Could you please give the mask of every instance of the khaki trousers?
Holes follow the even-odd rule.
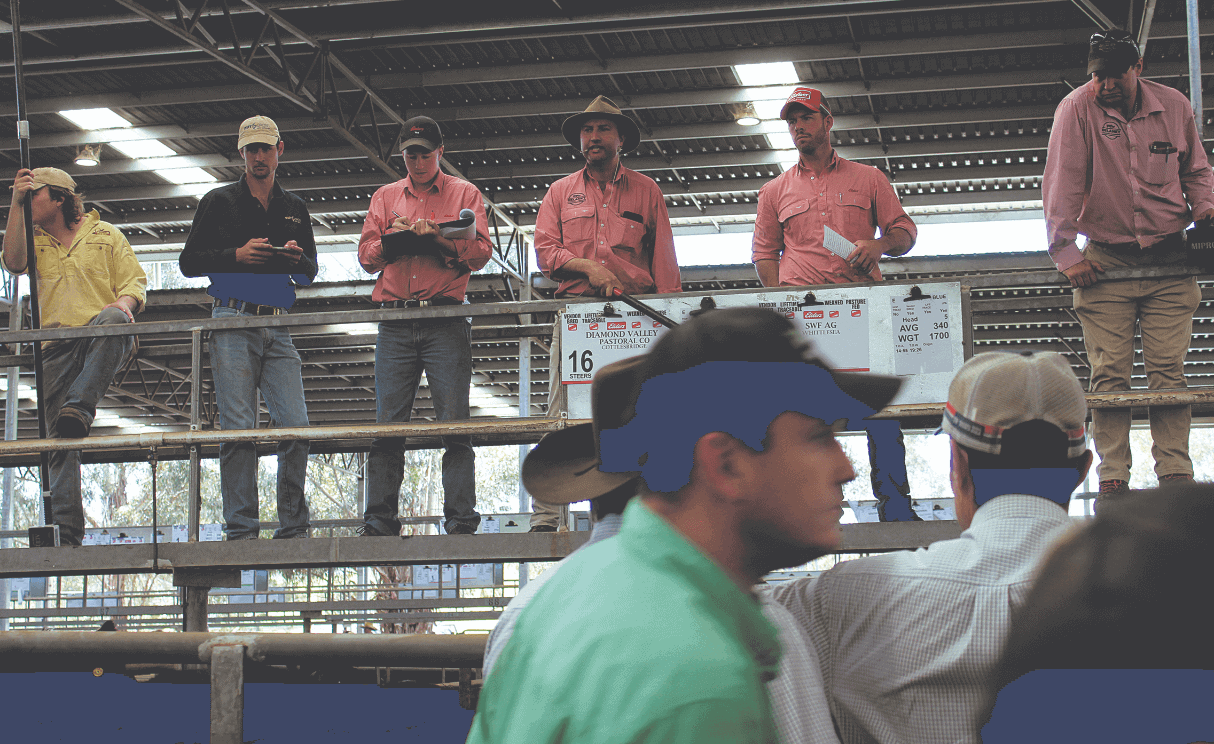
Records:
[[[549,398],[547,415],[551,418],[556,418],[567,412],[567,401],[564,387],[560,382],[561,349],[560,343],[562,316],[559,312],[554,323],[550,348],[551,352],[549,371]],[[533,512],[530,522],[530,526],[552,526],[562,530],[568,530],[569,510],[568,505],[552,505],[532,499]]]
[[[1191,339],[1193,317],[1202,297],[1194,277],[1103,281],[1089,287],[1074,289],[1074,308],[1081,322],[1091,370],[1090,392],[1129,391],[1134,358],[1134,322],[1140,323],[1143,358],[1149,389],[1185,388],[1184,362]],[[1149,417],[1156,476],[1181,473],[1192,476],[1193,468],[1188,452],[1191,406],[1150,406]],[[1099,480],[1130,480],[1131,454],[1129,439],[1131,409],[1093,409],[1093,441],[1100,457]],[[1118,251],[1091,244],[1084,250],[1085,257],[1101,264],[1104,268],[1176,264],[1184,258],[1180,252]]]

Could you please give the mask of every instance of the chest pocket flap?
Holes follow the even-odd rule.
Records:
[[[843,192],[838,198],[840,205],[858,207],[866,210],[871,208],[872,204],[871,199],[867,196],[858,192]]]
[[[803,213],[807,211],[809,206],[808,200],[798,200],[782,206],[778,214],[778,221],[783,224],[795,215]]]

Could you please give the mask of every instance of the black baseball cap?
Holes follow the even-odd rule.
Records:
[[[435,150],[443,145],[443,138],[437,122],[427,116],[418,116],[407,120],[401,133],[401,143],[399,148],[403,153],[408,147],[415,146],[424,148],[427,153]]]
[[[1102,72],[1107,75],[1118,76],[1124,73],[1142,57],[1137,43],[1129,33],[1123,30],[1115,28],[1093,34],[1090,40],[1087,71],[1089,75],[1096,72]]]

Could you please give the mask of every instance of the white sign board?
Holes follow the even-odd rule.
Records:
[[[944,403],[953,374],[964,362],[961,322],[961,292],[959,283],[919,284],[920,293],[913,293],[908,285],[845,285],[813,291],[813,302],[808,302],[805,292],[774,290],[714,295],[709,293],[683,294],[646,300],[646,304],[678,323],[684,322],[700,307],[704,297],[711,297],[717,308],[752,306],[767,307],[788,317],[814,346],[816,352],[836,369],[902,376],[907,380],[893,404]],[[560,368],[562,384],[566,385],[570,418],[590,418],[590,383],[596,371],[607,364],[644,353],[668,328],[621,302],[569,304],[563,313]]]

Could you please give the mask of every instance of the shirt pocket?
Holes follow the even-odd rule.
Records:
[[[1179,161],[1179,152],[1165,153],[1150,152],[1150,144],[1146,149],[1146,164],[1143,169],[1142,180],[1147,183],[1154,185],[1164,185],[1178,181]],[[1172,143],[1166,143],[1170,148]]]
[[[645,225],[641,222],[637,222],[631,219],[618,215],[613,212],[609,212],[606,222],[610,243],[613,249],[635,254],[640,250],[645,233]]]
[[[595,209],[592,205],[591,206],[568,207],[562,211],[561,218],[563,243],[565,248],[585,257],[588,250],[592,254],[595,235]]]
[[[864,237],[857,239],[872,239],[875,233],[872,215],[872,200],[867,196],[857,192],[841,192],[835,197],[841,219],[843,228],[848,235],[860,235]]]

